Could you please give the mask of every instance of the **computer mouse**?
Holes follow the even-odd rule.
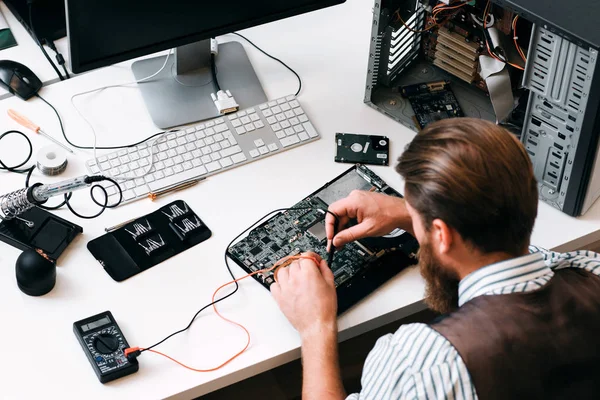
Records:
[[[24,100],[27,100],[37,94],[43,85],[40,79],[26,66],[17,62],[9,60],[0,60],[0,84],[13,94]]]

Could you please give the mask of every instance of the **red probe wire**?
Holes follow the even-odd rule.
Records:
[[[197,372],[210,372],[215,371],[225,366],[246,351],[250,344],[250,334],[247,328],[241,324],[227,318],[220,314],[215,304],[213,304],[213,308],[216,314],[222,319],[241,328],[245,332],[247,339],[245,346],[241,350],[221,364],[216,367],[208,369],[199,369],[191,367],[161,352],[152,349],[148,349],[137,347],[132,347],[125,349],[124,353],[126,357],[130,354],[135,352],[148,351],[163,356],[185,368]],[[309,259],[319,265],[319,261],[315,257],[298,255],[300,256],[291,256],[285,257],[277,262],[269,268],[259,270],[239,278],[226,283],[216,289],[212,296],[213,303],[215,302],[215,298],[219,291],[227,286],[240,281],[257,274],[271,271],[275,269],[274,273],[276,278],[278,268],[288,261],[290,260]]]

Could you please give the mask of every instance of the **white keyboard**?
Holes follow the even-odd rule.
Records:
[[[155,139],[134,147],[124,149],[98,157],[102,171],[112,177],[126,179],[121,185],[123,192],[123,202],[129,202],[194,179],[214,174],[260,159],[318,139],[319,135],[294,96],[288,96],[199,124],[181,127],[175,132],[167,133],[152,145],[153,161],[152,169],[147,173],[150,162],[150,145]],[[105,185],[109,195],[109,203],[117,202],[118,190],[113,184]],[[101,173],[94,159],[86,161],[87,169],[93,174]]]

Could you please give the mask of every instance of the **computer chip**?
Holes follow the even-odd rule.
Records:
[[[324,220],[321,220],[309,228],[308,227],[307,232],[321,242],[325,240],[327,236],[326,235],[326,231],[325,224]]]

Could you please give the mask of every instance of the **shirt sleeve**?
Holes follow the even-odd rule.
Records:
[[[366,359],[361,380],[362,388],[360,393],[351,394],[346,400],[397,399],[419,399],[423,398],[438,399],[476,399],[476,394],[465,365],[455,348],[442,336],[425,324],[408,324],[400,327],[396,333],[386,335],[380,338]]]
[[[530,253],[539,252],[543,254],[546,265],[552,269],[575,268],[581,268],[600,276],[600,254],[592,251],[582,250],[564,253],[560,253],[547,250],[538,246],[531,245],[529,248]]]

